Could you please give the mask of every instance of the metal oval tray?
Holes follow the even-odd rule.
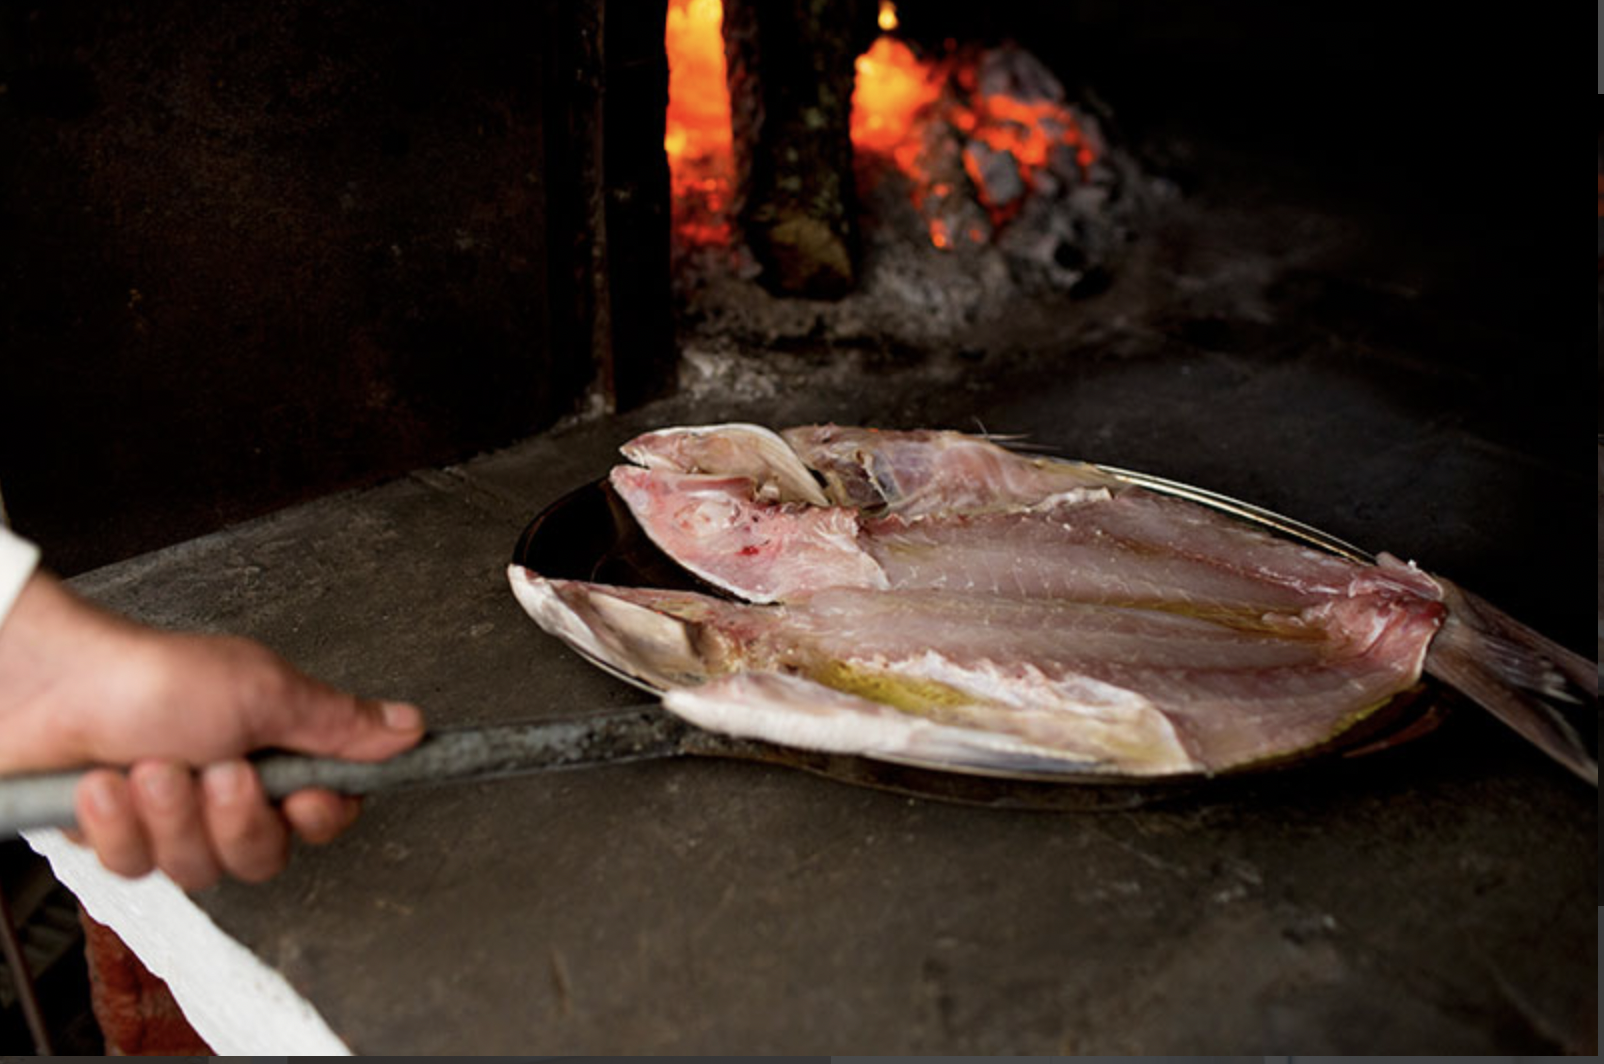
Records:
[[[1446,717],[1446,710],[1424,681],[1403,692],[1330,741],[1320,746],[1213,774],[1185,774],[1160,778],[1094,774],[1011,777],[962,769],[829,754],[719,736],[690,744],[689,752],[783,764],[854,783],[927,797],[991,806],[1057,809],[1124,808],[1241,778],[1250,778],[1307,764],[1316,759],[1350,758],[1390,749],[1431,732]],[[694,591],[728,599],[732,597],[682,568],[650,541],[604,476],[561,497],[535,516],[518,540],[511,560],[544,576],[606,584]],[[1333,536],[1261,508],[1191,486],[1135,472],[1100,465],[1091,467],[1132,485],[1204,505],[1272,533],[1360,563],[1374,561],[1366,552]],[[570,648],[603,671],[654,696],[664,693],[575,646]]]

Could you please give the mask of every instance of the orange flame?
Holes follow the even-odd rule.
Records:
[[[669,0],[665,41],[669,62],[669,94],[664,143],[670,169],[676,231],[691,245],[730,243],[730,224],[724,216],[733,183],[732,128],[722,32],[722,0]]]
[[[855,61],[856,81],[853,98],[851,135],[855,147],[894,155],[909,144],[917,151],[917,137],[911,137],[928,118],[928,111],[942,95],[942,72],[920,60],[906,44],[883,34],[874,42],[869,51]]]

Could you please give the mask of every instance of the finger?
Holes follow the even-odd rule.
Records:
[[[202,814],[213,849],[225,871],[230,875],[245,882],[260,882],[282,871],[287,859],[288,833],[283,820],[267,800],[255,772],[244,760],[231,760],[210,765],[202,773]]]
[[[127,877],[143,876],[153,868],[149,844],[137,814],[127,781],[116,771],[104,769],[88,772],[75,789],[75,814],[85,839],[108,870]]]
[[[212,885],[220,876],[221,868],[208,839],[196,785],[188,768],[169,761],[146,761],[136,765],[130,773],[135,805],[149,840],[155,865],[186,890],[198,890]]]
[[[282,803],[281,811],[293,830],[306,842],[320,846],[332,841],[345,831],[355,819],[360,807],[360,800],[323,789],[307,789],[290,794]]]

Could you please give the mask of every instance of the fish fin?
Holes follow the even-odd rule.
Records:
[[[1486,601],[1440,577],[1432,577],[1442,588],[1448,616],[1426,655],[1426,671],[1458,689],[1570,771],[1598,786],[1597,758],[1556,703],[1597,703],[1597,666],[1508,616]]]
[[[1011,452],[1025,455],[1058,458],[1063,458],[1062,450],[1055,445],[1031,440],[1022,435],[989,434],[982,437],[988,442],[996,444]]]
[[[1027,435],[1022,433],[994,433],[989,431],[979,417],[972,417],[976,427],[976,431],[970,435],[983,440],[1012,448],[1013,444],[1022,449],[1040,449],[1046,445],[1030,442]]]

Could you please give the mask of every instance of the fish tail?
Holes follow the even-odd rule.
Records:
[[[1597,665],[1528,628],[1479,597],[1437,576],[1432,577],[1441,587],[1448,616],[1427,654],[1425,666],[1428,672],[1463,692],[1523,737],[1578,776],[1598,786],[1597,759],[1559,704],[1596,704],[1598,684]]]

